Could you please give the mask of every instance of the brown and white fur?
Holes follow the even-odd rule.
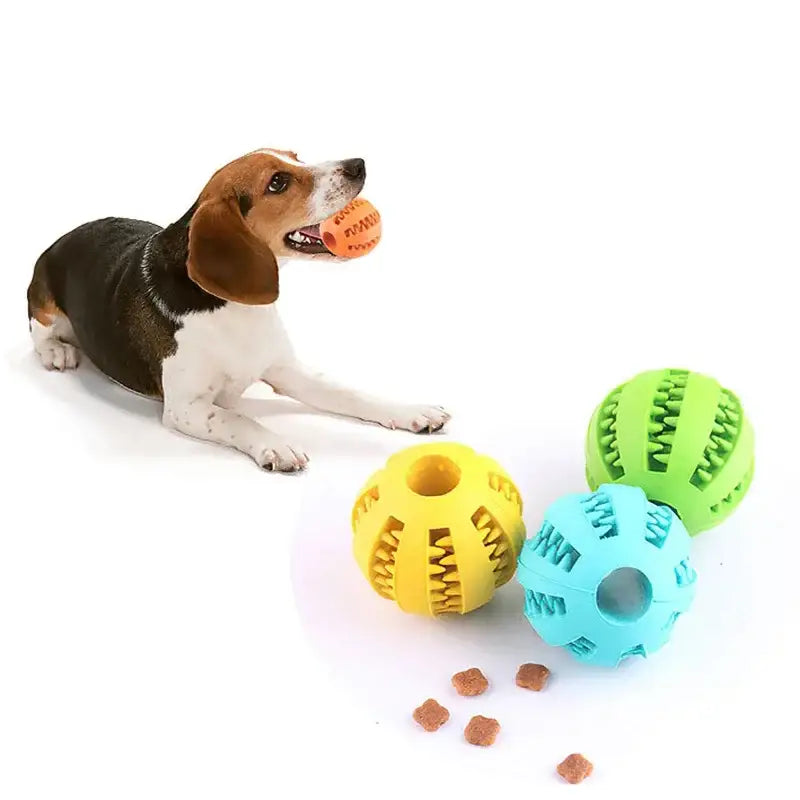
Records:
[[[278,392],[317,409],[414,432],[431,432],[442,428],[450,416],[439,406],[398,404],[371,397],[332,382],[298,362],[275,305],[279,292],[278,264],[295,257],[334,259],[316,233],[318,223],[339,211],[360,192],[366,175],[361,158],[305,166],[292,152],[263,149],[237,159],[214,174],[186,215],[165,228],[134,220],[110,218],[82,225],[57,241],[38,259],[27,295],[33,344],[45,368],[60,370],[76,368],[82,351],[112,379],[139,393],[163,399],[163,424],[186,435],[237,448],[266,470],[296,471],[304,468],[309,460],[303,447],[283,439],[254,420],[233,409],[239,397],[253,383],[264,380]]]

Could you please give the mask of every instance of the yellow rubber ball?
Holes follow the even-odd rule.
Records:
[[[371,476],[356,500],[352,514],[355,557],[364,576],[381,596],[394,601],[406,612],[434,616],[445,613],[467,613],[489,602],[496,589],[512,578],[525,537],[521,495],[509,476],[497,462],[459,443],[430,443],[405,449],[391,456],[383,469]]]

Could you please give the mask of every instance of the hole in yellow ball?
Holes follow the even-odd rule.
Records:
[[[441,496],[450,492],[458,485],[461,475],[461,471],[457,464],[447,457],[439,455],[429,455],[421,458],[412,464],[408,471],[406,479],[408,487],[418,495],[427,496]]]
[[[323,238],[323,242],[328,249],[333,250],[336,246],[336,238],[333,234],[329,232],[324,232],[322,238]]]

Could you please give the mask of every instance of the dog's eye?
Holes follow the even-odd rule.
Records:
[[[271,193],[281,193],[286,190],[290,182],[291,177],[289,174],[282,172],[278,172],[273,175],[267,187],[267,191]]]

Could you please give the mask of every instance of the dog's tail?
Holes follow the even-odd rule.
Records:
[[[31,326],[31,322],[34,318],[43,325],[51,325],[54,315],[59,312],[58,308],[49,285],[46,263],[47,251],[37,259],[30,284],[27,291],[27,305],[29,330]]]

